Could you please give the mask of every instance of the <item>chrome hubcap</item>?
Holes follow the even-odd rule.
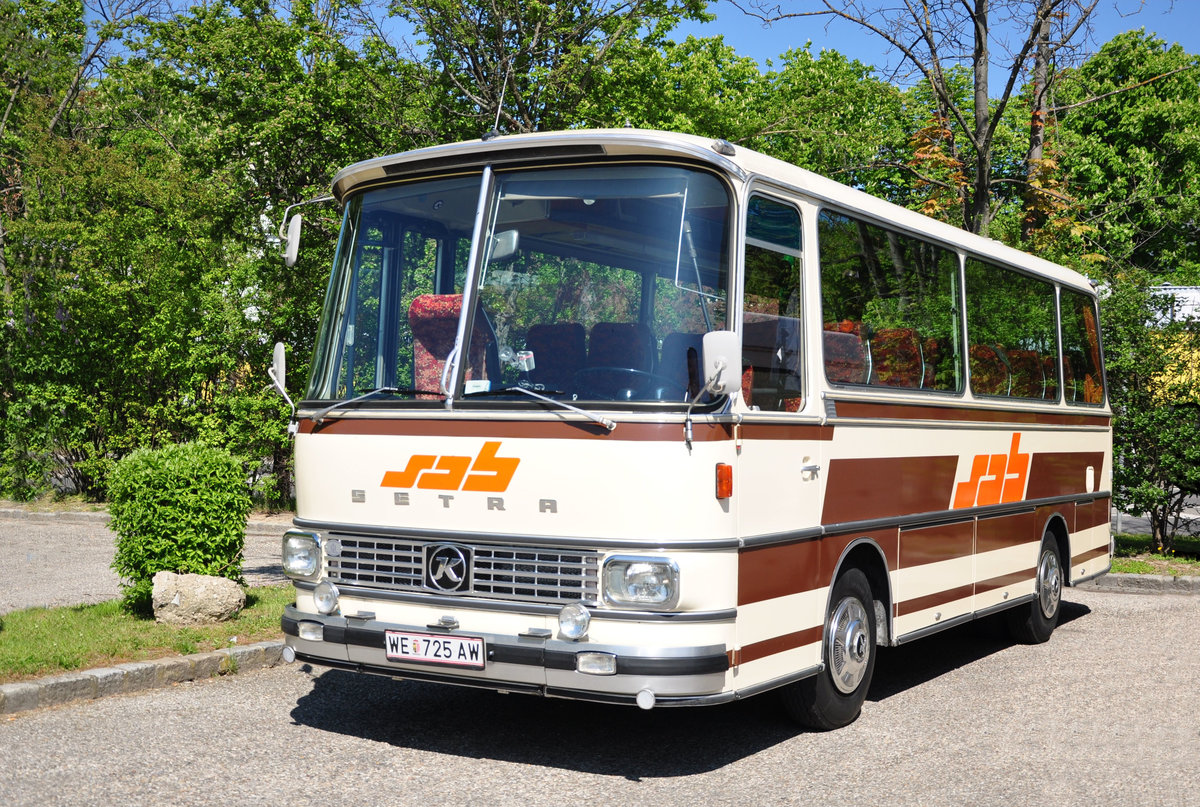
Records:
[[[839,691],[845,694],[853,692],[862,681],[866,673],[872,650],[868,615],[860,600],[848,596],[839,602],[831,616],[826,635],[827,652],[832,680]]]
[[[1053,551],[1048,549],[1043,552],[1040,560],[1038,574],[1038,593],[1041,610],[1045,618],[1050,619],[1054,617],[1058,610],[1061,596],[1062,582],[1062,577],[1057,556]]]

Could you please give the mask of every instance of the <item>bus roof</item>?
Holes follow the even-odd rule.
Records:
[[[1091,281],[1078,272],[939,221],[773,157],[722,140],[665,131],[625,128],[617,129],[585,129],[512,135],[434,146],[356,163],[339,171],[332,180],[333,195],[342,202],[354,191],[395,181],[402,176],[487,164],[557,162],[566,159],[623,156],[682,158],[702,162],[742,182],[758,179],[789,188],[835,207],[859,213],[935,239],[951,247],[1046,276],[1061,283],[1094,293]]]

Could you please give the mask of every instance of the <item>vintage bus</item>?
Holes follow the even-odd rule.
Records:
[[[282,620],[288,659],[401,678],[653,708],[721,703],[778,688],[782,709],[807,727],[842,727],[860,714],[879,651],[1000,611],[1017,641],[1045,642],[1059,619],[1062,589],[1104,574],[1110,567],[1111,436],[1095,290],[1083,276],[726,141],[625,128],[509,136],[419,150],[355,164],[335,175],[331,193],[345,211],[307,388],[295,412],[296,520],[282,540],[283,565],[297,592]],[[292,256],[300,227],[289,227]]]

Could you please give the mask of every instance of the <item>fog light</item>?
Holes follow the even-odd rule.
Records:
[[[309,621],[300,621],[298,625],[298,634],[299,638],[310,641],[323,641],[323,624]]]
[[[581,673],[593,675],[616,675],[616,656],[608,653],[590,652],[576,654],[576,670]]]
[[[313,592],[314,604],[318,611],[323,614],[332,614],[338,609],[339,597],[340,595],[338,589],[333,584],[328,581],[322,581],[315,586]]]
[[[587,608],[578,603],[571,603],[562,608],[558,617],[560,634],[565,638],[573,641],[581,639],[587,634],[590,624],[590,613]]]

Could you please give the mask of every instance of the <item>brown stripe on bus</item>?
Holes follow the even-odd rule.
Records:
[[[1104,464],[1104,452],[1036,452],[1032,454],[1026,499],[1050,498],[1059,496],[1095,492],[1086,490],[1086,469],[1092,466],[1094,484],[1099,484]]]
[[[1072,414],[958,407],[901,403],[858,402],[841,400],[836,402],[837,417],[868,419],[949,421],[965,423],[1006,423],[1014,425],[1039,424],[1061,426],[1087,426],[1108,428],[1111,420],[1110,416],[1085,413]]]
[[[1014,572],[977,582],[975,586],[975,594],[980,595],[998,589],[1014,586],[1026,582],[1033,581],[1036,573],[1036,568],[1030,568],[1022,571]]]
[[[1042,526],[1044,519],[1038,512],[1026,512],[1009,515],[979,519],[976,528],[976,552],[981,554],[987,552],[1040,541],[1042,537]]]
[[[1072,557],[1070,565],[1074,566],[1082,564],[1099,557],[1107,557],[1109,554],[1109,547],[1107,541],[1102,546],[1096,547],[1081,553]]]
[[[970,521],[913,529],[901,530],[899,540],[899,564],[901,569],[971,556],[974,546],[974,523]]]
[[[974,592],[974,584],[968,584],[932,594],[900,602],[896,606],[896,613],[897,617],[940,606],[972,596]]]
[[[830,460],[821,523],[830,524],[901,516],[910,514],[944,511],[949,508],[959,459],[956,455],[943,456],[851,459]]]
[[[585,421],[512,421],[481,419],[471,420],[394,417],[380,418],[331,418],[317,426],[312,418],[300,419],[300,433],[319,435],[404,436],[425,437],[468,437],[498,439],[552,439],[659,442],[682,442],[684,438],[684,424],[680,422],[670,423],[621,423],[618,429],[611,432],[601,426]],[[726,441],[733,439],[733,423],[716,424],[696,422],[693,426],[692,442]]]
[[[1077,504],[1075,508],[1075,531],[1111,524],[1111,500],[1107,496],[1093,501],[1089,503]]]
[[[845,549],[850,543],[862,539],[873,541],[882,549],[889,570],[894,571],[897,567],[897,528],[892,528],[865,533],[850,533],[764,547],[744,549],[739,552],[738,573],[738,605],[741,606],[818,589],[831,584],[836,565]]]
[[[775,637],[748,645],[731,652],[731,666],[748,663],[773,655],[821,641],[823,627],[819,625],[808,629]]]

